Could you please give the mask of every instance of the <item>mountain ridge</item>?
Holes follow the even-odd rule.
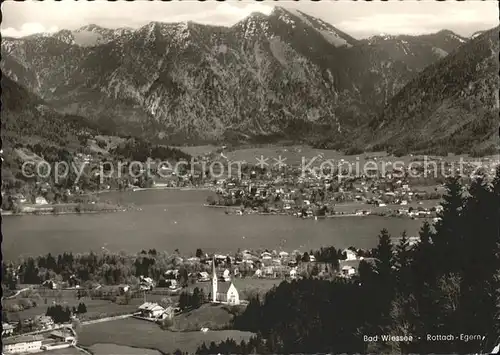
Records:
[[[143,134],[191,139],[225,140],[227,134],[241,136],[293,135],[305,129],[307,134],[317,126],[330,127],[334,133],[361,120],[366,107],[373,107],[372,102],[385,102],[411,77],[410,71],[399,63],[394,63],[381,51],[358,47],[358,41],[332,26],[303,13],[285,10],[278,7],[269,15],[252,15],[230,27],[202,25],[191,22],[172,24],[152,22],[132,32],[125,32],[111,41],[94,46],[78,46],[68,31],[60,31],[52,37],[38,36],[27,39],[7,39],[2,43],[3,71],[64,112],[87,116],[95,120],[107,120],[111,126],[128,126],[130,130]],[[93,25],[82,30],[98,30]]]
[[[447,30],[420,36],[392,36],[385,40],[376,36],[366,40],[358,40],[324,21],[299,11],[277,7],[268,15],[254,13],[231,26],[214,26],[188,22],[171,23],[151,22],[135,30],[121,29],[110,30],[96,25],[83,26],[75,31],[98,33],[104,37],[79,45],[72,31],[62,30],[52,36],[34,36],[18,39],[7,38],[2,43],[2,71],[64,113],[81,115],[122,134],[137,134],[152,140],[166,139],[177,144],[188,142],[221,142],[284,138],[305,141],[317,136],[334,140],[364,124],[388,103],[400,90],[426,67],[458,49],[465,39]],[[409,47],[416,56],[405,53],[405,47]]]
[[[394,97],[377,118],[371,121],[366,132],[374,132],[371,137],[364,135],[364,139],[371,142],[367,148],[376,149],[380,148],[413,152],[433,150],[441,153],[454,152],[492,153],[497,151],[497,132],[499,121],[498,115],[500,106],[498,93],[499,85],[498,77],[499,69],[498,61],[499,43],[498,37],[499,26],[477,36],[445,58],[428,67],[418,76],[412,80]]]

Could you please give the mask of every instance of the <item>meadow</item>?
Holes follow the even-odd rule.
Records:
[[[254,334],[251,333],[231,330],[217,331],[209,331],[205,333],[200,331],[190,332],[173,332],[166,330],[162,330],[157,324],[132,318],[88,325],[83,327],[78,335],[79,344],[86,347],[90,347],[96,344],[115,344],[138,348],[155,349],[163,353],[171,353],[178,349],[192,353],[203,343],[218,342],[231,338],[237,342],[246,341]]]
[[[106,344],[97,344],[90,346],[87,350],[91,352],[92,354],[97,355],[109,355],[113,354],[128,355],[161,355],[162,353],[157,350],[143,348],[139,348],[120,345],[114,344]]]
[[[51,290],[40,288],[35,290],[26,292],[13,299],[3,300],[2,307],[6,310],[10,321],[16,321],[23,320],[46,314],[47,308],[55,303],[70,307],[77,307],[80,302],[84,302],[87,308],[87,313],[78,316],[81,321],[100,318],[107,316],[113,316],[132,313],[137,311],[137,309],[144,301],[143,297],[132,298],[128,304],[122,305],[107,300],[95,299],[88,297],[83,297],[78,301],[76,290]],[[18,311],[13,311],[16,307],[15,305],[25,303],[28,299],[36,302],[36,306]],[[159,295],[148,295],[146,300],[154,302],[160,301],[165,296]]]
[[[45,355],[86,355],[85,353],[77,348],[73,347],[68,347],[70,348],[59,349],[49,350],[42,353]],[[104,353],[102,353],[98,355],[104,355]],[[105,355],[108,355],[112,353],[109,353]],[[139,355],[138,353],[135,354]]]

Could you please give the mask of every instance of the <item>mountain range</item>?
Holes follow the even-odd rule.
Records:
[[[480,34],[466,43],[458,50],[426,68],[423,72],[408,83],[384,108],[379,116],[369,122],[368,129],[364,129],[362,142],[372,142],[367,148],[380,149],[399,150],[403,153],[411,152],[430,151],[442,154],[448,152],[483,154],[493,154],[498,152],[499,108],[499,27]]]
[[[387,120],[398,121],[396,110],[387,107],[404,106],[408,85],[420,85],[419,77],[430,75],[428,69],[437,63],[457,60],[457,53],[471,50],[468,39],[446,30],[433,34],[417,36],[375,36],[361,41],[323,21],[299,11],[277,7],[268,15],[254,13],[231,27],[210,26],[189,22],[168,24],[152,22],[138,29],[107,29],[92,24],[73,31],[63,30],[53,34],[39,34],[21,38],[3,38],[1,67],[4,74],[40,97],[59,112],[86,117],[108,132],[115,134],[133,134],[173,144],[211,142],[275,141],[282,138],[305,141],[316,140],[344,140],[350,134],[368,137],[361,127],[371,131],[391,126]],[[385,143],[374,134],[372,146]],[[486,37],[485,33],[476,35],[474,41]],[[450,64],[446,69],[459,70],[456,66]],[[377,116],[383,111],[384,119]]]

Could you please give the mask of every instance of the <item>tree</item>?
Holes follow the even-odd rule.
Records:
[[[86,303],[79,303],[77,311],[80,315],[81,314],[87,313],[87,308],[85,304]]]
[[[198,248],[196,251],[196,257],[198,258],[202,258],[204,255],[202,249]]]
[[[383,229],[379,235],[379,242],[377,246],[374,251],[374,255],[377,260],[376,263],[376,267],[380,278],[381,278],[388,282],[392,280],[392,269],[394,265],[393,250],[393,246],[391,241],[391,237],[387,230]]]
[[[394,259],[394,263],[396,270],[396,276],[398,284],[398,288],[405,294],[407,295],[410,293],[410,289],[412,274],[410,267],[411,261],[410,259],[411,255],[409,243],[405,230],[402,234],[399,244],[396,247],[396,251]]]
[[[390,324],[391,318],[390,314],[392,301],[395,295],[395,286],[393,269],[394,265],[393,248],[390,235],[386,229],[383,229],[379,235],[379,242],[374,251],[374,255],[376,259],[376,266],[377,278],[376,294],[374,298],[374,307],[379,310],[380,318],[375,321],[380,328],[385,328]]]
[[[179,271],[179,281],[182,287],[186,287],[187,286],[189,281],[188,272],[186,268],[181,268]]]
[[[456,320],[460,331],[474,332],[494,336],[493,330],[498,322],[489,315],[495,314],[498,308],[496,297],[497,289],[497,279],[498,263],[497,258],[499,235],[498,219],[499,201],[498,196],[495,196],[495,187],[488,184],[484,178],[480,177],[472,182],[468,190],[468,196],[465,200],[461,215],[463,224],[461,245],[456,248],[460,262],[460,268],[453,271],[460,276],[460,289],[459,312],[460,318]],[[473,351],[472,346],[468,344],[467,350]]]
[[[448,180],[446,184],[446,193],[443,197],[442,205],[443,209],[439,214],[440,219],[435,225],[436,232],[433,239],[437,268],[442,274],[456,270],[460,262],[460,251],[463,239],[463,222],[461,215],[465,200],[463,196],[461,184],[458,177],[453,177]]]

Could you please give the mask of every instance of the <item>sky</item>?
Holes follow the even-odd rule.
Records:
[[[345,0],[335,1],[324,0],[320,2],[300,1],[236,1],[218,2],[214,1],[200,2],[192,0],[165,2],[158,1],[110,2],[103,0],[96,0],[91,2],[66,0],[60,2],[31,0],[20,2],[8,0],[1,5],[3,15],[1,30],[3,36],[19,37],[42,32],[55,32],[62,29],[76,29],[84,25],[93,24],[109,28],[128,27],[137,28],[152,21],[167,22],[195,21],[199,23],[230,26],[254,12],[270,13],[273,7],[295,8],[313,16],[320,18],[356,38],[364,38],[379,34],[413,34],[432,33],[444,29],[449,29],[462,36],[468,36],[477,31],[491,28],[499,24],[498,4],[496,0],[442,1],[417,1],[413,0],[380,2],[352,1]]]

